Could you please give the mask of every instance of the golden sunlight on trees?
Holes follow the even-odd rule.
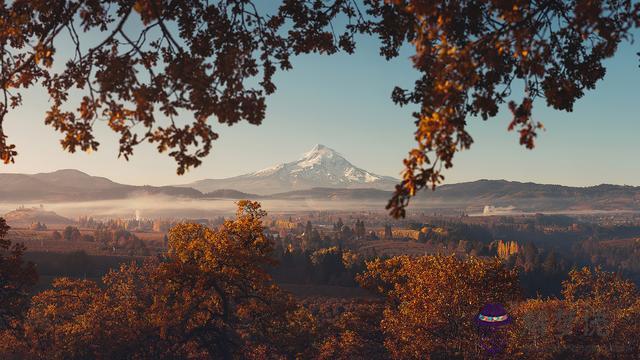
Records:
[[[214,231],[195,224],[181,224],[172,229],[169,238],[169,251],[165,259],[147,261],[143,265],[129,264],[109,273],[102,279],[103,287],[90,280],[56,279],[52,288],[35,296],[25,319],[13,341],[13,346],[3,343],[2,349],[19,358],[189,358],[264,358],[265,354],[276,357],[286,354],[302,354],[313,330],[313,317],[274,284],[264,268],[272,263],[271,245],[263,236],[262,219],[264,213],[256,202],[240,201],[237,219],[226,221],[220,230]]]
[[[520,290],[516,271],[505,269],[498,259],[484,260],[472,257],[460,260],[453,256],[428,256],[413,258],[406,256],[400,256],[387,260],[376,260],[367,263],[367,270],[359,278],[360,285],[375,290],[386,297],[386,304],[383,319],[380,326],[385,336],[385,345],[392,357],[396,359],[420,359],[428,357],[443,358],[473,358],[480,355],[478,345],[478,334],[473,321],[479,310],[486,303],[508,303],[520,299]]]
[[[2,92],[0,100],[0,157],[4,163],[14,162],[18,152],[1,127],[9,111],[23,104],[22,91],[37,84],[47,89],[51,105],[43,120],[62,135],[61,146],[69,152],[97,150],[99,144],[93,135],[96,121],[105,122],[119,137],[119,155],[128,158],[140,142],[150,142],[177,161],[179,175],[201,163],[218,137],[211,122],[232,125],[243,120],[259,126],[265,116],[265,97],[277,89],[272,80],[276,70],[290,70],[290,56],[307,53],[333,54],[341,50],[351,53],[355,50],[355,34],[376,35],[383,42],[379,53],[387,59],[397,57],[401,46],[408,43],[415,47],[414,66],[421,74],[412,90],[395,88],[391,99],[400,106],[415,104],[416,146],[404,161],[403,177],[387,207],[395,217],[402,217],[411,197],[424,187],[434,187],[444,179],[441,170],[452,166],[455,152],[471,147],[473,140],[466,123],[472,115],[486,119],[496,116],[500,105],[506,102],[516,84],[525,88],[523,101],[508,103],[513,116],[508,130],[516,130],[521,144],[531,149],[542,123],[532,118],[532,105],[535,98],[545,98],[548,106],[570,112],[576,102],[606,74],[602,61],[614,55],[620,42],[629,38],[632,30],[640,25],[640,4],[629,0],[605,1],[523,1],[519,0],[447,2],[358,0],[280,1],[270,13],[251,0],[216,1],[128,0],[121,1],[17,0],[0,6],[0,57]],[[76,46],[72,54],[59,54],[53,42],[64,35]],[[69,104],[71,92],[83,94],[78,104]],[[102,35],[93,43],[84,43],[89,32]],[[141,23],[136,31],[124,30],[127,23]],[[184,125],[175,120],[187,116],[193,118]]]
[[[318,326],[323,330],[319,335],[317,359],[338,359],[342,360],[359,359],[388,359],[389,355],[384,346],[384,336],[380,328],[380,323],[382,319],[382,304],[375,302],[361,301],[337,317],[334,321],[330,321],[324,326]]]
[[[640,297],[634,284],[612,273],[584,268],[580,270],[573,270],[563,285],[564,300],[552,299],[548,300],[534,299],[517,304],[512,311],[516,322],[511,330],[509,352],[511,356],[544,359],[570,358],[575,359],[597,358],[610,359],[618,358],[631,359],[640,352],[640,343],[637,338],[637,334],[640,329]]]
[[[497,254],[499,258],[506,259],[510,256],[518,253],[518,245],[515,241],[505,242],[501,240],[499,240],[497,244]]]
[[[503,350],[494,359],[634,359],[640,351],[637,335],[640,330],[640,295],[632,282],[598,268],[573,269],[563,283],[562,298],[522,299],[518,272],[508,267],[497,257],[489,258],[446,256],[401,256],[370,260],[356,279],[361,286],[372,291],[374,296],[353,299],[295,298],[278,287],[268,272],[275,263],[272,243],[263,224],[266,214],[257,202],[239,201],[235,219],[227,219],[216,229],[188,223],[176,224],[169,232],[167,252],[155,258],[123,264],[107,273],[100,282],[86,279],[56,278],[50,288],[33,295],[27,293],[35,280],[34,268],[22,261],[23,246],[11,246],[4,238],[8,227],[0,220],[0,305],[2,324],[0,331],[0,359],[173,359],[177,358],[222,359],[474,359],[487,355],[481,347],[485,339],[475,321],[486,304],[503,304],[512,322],[499,333],[505,341]],[[346,266],[357,259],[330,249],[307,254],[318,261],[331,256]]]

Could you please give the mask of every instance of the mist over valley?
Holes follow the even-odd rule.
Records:
[[[6,213],[22,205],[26,207],[38,207],[42,204],[48,209],[71,219],[86,215],[102,218],[130,216],[137,211],[150,218],[206,218],[232,214],[237,200],[244,199],[259,200],[268,211],[281,212],[327,210],[362,210],[383,212],[394,186],[400,183],[399,179],[378,175],[354,166],[339,153],[323,145],[316,145],[297,161],[276,165],[270,168],[226,179],[206,179],[183,185],[151,186],[137,186],[118,183],[107,178],[94,176],[70,168],[49,173],[27,174],[0,174],[0,213]],[[574,187],[499,180],[480,180],[471,182],[441,185],[434,191],[423,191],[412,200],[411,212],[431,211],[462,212],[474,215],[498,215],[484,212],[486,206],[510,209],[505,213],[560,213],[627,212],[640,210],[640,187],[602,184],[590,187]]]

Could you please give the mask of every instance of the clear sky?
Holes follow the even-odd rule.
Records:
[[[294,58],[294,70],[276,75],[277,93],[269,98],[266,118],[261,126],[238,124],[232,127],[222,126],[212,119],[220,136],[211,154],[202,165],[183,176],[175,175],[176,164],[165,154],[158,154],[153,146],[146,144],[139,146],[130,162],[117,158],[117,137],[103,124],[97,124],[97,138],[102,143],[98,152],[69,154],[59,146],[60,135],[43,123],[48,100],[43,89],[34,89],[25,94],[23,107],[9,114],[5,124],[10,141],[17,145],[19,154],[14,165],[2,165],[1,172],[28,173],[47,172],[65,168],[75,168],[93,175],[104,176],[123,183],[160,185],[185,183],[204,178],[223,178],[258,170],[277,163],[295,160],[317,143],[325,144],[341,153],[355,165],[378,174],[398,177],[402,167],[402,159],[414,144],[412,108],[398,108],[390,101],[390,93],[395,85],[411,86],[417,75],[411,68],[409,47],[398,59],[388,62],[378,55],[377,41],[365,38],[354,55],[343,54],[331,56],[308,55]],[[517,135],[506,131],[510,113],[504,108],[497,117],[486,121],[470,119],[470,131],[475,141],[471,149],[455,156],[453,168],[444,173],[447,183],[489,178],[583,186],[604,183],[640,185],[640,130],[639,97],[640,71],[636,54],[640,49],[637,44],[625,44],[614,59],[607,62],[608,73],[595,90],[578,101],[572,114],[547,109],[540,100],[534,108],[534,117],[544,123],[547,130],[539,135],[536,149],[529,151],[519,145]]]

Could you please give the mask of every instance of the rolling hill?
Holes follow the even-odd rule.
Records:
[[[534,212],[541,211],[591,211],[596,210],[611,211],[615,210],[628,211],[640,211],[640,187],[604,184],[590,187],[574,187],[499,180],[480,180],[471,182],[443,185],[434,191],[426,190],[418,194],[411,202],[415,208],[445,208],[465,210],[471,212],[479,212],[487,205],[499,207],[514,207],[516,211]],[[269,199],[296,200],[366,201],[385,203],[391,196],[393,192],[374,189],[349,189],[313,188],[313,189],[286,192],[263,197]]]
[[[40,208],[19,208],[2,215],[2,216],[10,226],[28,226],[34,223],[38,222],[49,225],[65,225],[74,223],[73,221],[58,214],[52,211],[48,211]]]
[[[78,170],[66,169],[48,173],[40,173],[31,175],[25,174],[0,174],[0,201],[46,201],[53,202],[119,199],[141,195],[165,195],[169,196],[197,198],[203,196],[199,191],[189,188],[169,186],[156,187],[152,186],[137,186],[120,184],[103,177],[91,176]]]
[[[557,211],[570,210],[574,211],[605,210],[640,210],[640,187],[621,185],[611,185],[605,184],[587,187],[574,187],[558,185],[528,183],[502,180],[480,180],[472,182],[444,185],[433,191],[426,191],[417,198],[434,206],[467,207],[480,208],[486,205],[501,206],[501,207],[512,206],[521,211]]]

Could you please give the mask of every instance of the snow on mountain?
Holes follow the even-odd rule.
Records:
[[[221,189],[231,189],[264,195],[290,191],[308,189],[316,187],[339,188],[372,188],[391,191],[398,180],[391,177],[378,175],[354,166],[340,154],[331,148],[318,144],[298,160],[292,162],[279,164],[271,167],[247,174],[225,179],[206,179],[185,185],[206,193]]]
[[[278,165],[249,174],[246,176],[271,176],[275,174],[280,174],[294,178],[311,179],[318,181],[322,179],[330,185],[336,186],[341,184],[364,183],[372,183],[383,178],[354,166],[346,160],[343,156],[331,149],[323,145],[318,144],[312,150],[308,152],[299,160],[292,162]]]

